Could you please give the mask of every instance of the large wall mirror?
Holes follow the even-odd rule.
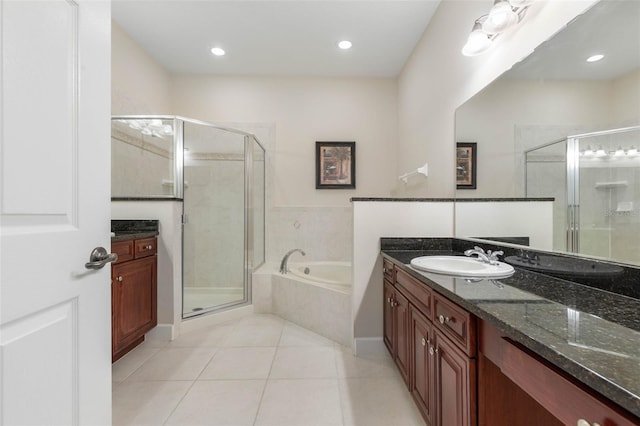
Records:
[[[552,219],[540,225],[548,228],[553,237],[545,247],[530,247],[561,252],[570,252],[632,264],[640,265],[640,121],[640,1],[602,0],[580,16],[460,107],[456,113],[456,142],[477,142],[477,183],[475,189],[458,189],[455,198],[553,198]],[[456,213],[456,233],[458,237],[482,237],[482,226],[492,217],[473,217],[475,225]],[[457,207],[470,203],[457,202]],[[600,60],[593,55],[604,55]]]

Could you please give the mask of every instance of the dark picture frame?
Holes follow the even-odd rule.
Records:
[[[473,142],[458,142],[456,145],[456,184],[457,189],[476,189],[477,167],[477,143]]]
[[[316,141],[316,189],[356,189],[356,142],[332,142]]]

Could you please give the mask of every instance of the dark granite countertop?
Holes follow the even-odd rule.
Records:
[[[151,238],[160,234],[156,231],[154,232],[139,232],[125,233],[127,232],[120,233],[116,233],[115,236],[112,236],[111,239],[112,242],[119,241],[131,240],[136,239]]]
[[[409,265],[411,258],[426,255],[459,254],[446,239],[413,239],[413,244],[403,245],[401,240],[382,248],[382,255],[393,262],[400,268],[485,321],[489,322],[511,338],[610,400],[640,417],[640,300],[627,296],[518,268],[512,277],[501,279],[487,279],[471,282],[465,279],[419,271]],[[415,241],[426,241],[417,247]]]
[[[159,220],[153,219],[113,219],[111,222],[111,230],[112,234],[111,241],[121,241],[135,239],[149,238],[159,235]]]

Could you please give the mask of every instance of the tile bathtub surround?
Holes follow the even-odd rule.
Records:
[[[348,349],[315,333],[272,315],[253,315],[238,320],[185,334],[163,347],[149,347],[145,342],[113,365],[113,425],[120,425],[296,425],[389,425],[408,426],[425,425],[390,357],[355,358]]]

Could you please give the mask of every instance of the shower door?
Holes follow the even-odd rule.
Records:
[[[572,252],[613,259],[626,263],[640,264],[640,156],[637,149],[640,138],[640,127],[634,127],[593,133],[569,138],[569,156],[574,158],[575,167],[569,171],[569,189],[573,199],[570,203],[575,211],[573,230],[574,234]]]
[[[245,242],[247,237],[245,231],[245,136],[203,124],[184,121],[183,137],[184,153],[184,181],[183,270],[183,317],[189,317],[209,311],[243,303],[248,300]]]

